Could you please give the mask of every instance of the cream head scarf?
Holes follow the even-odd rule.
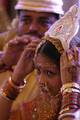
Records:
[[[39,45],[37,49],[47,40],[48,40],[57,48],[60,53],[63,53],[63,51],[68,49],[69,47],[70,42],[75,35],[77,34],[79,27],[80,13],[80,8],[78,6],[74,5],[69,9],[69,10],[62,18],[55,22],[45,34],[45,35],[42,41]]]
[[[19,9],[24,10],[31,10],[39,12],[50,12],[60,14],[64,14],[64,12],[62,8],[63,4],[62,0],[18,0],[18,2],[15,7],[16,10],[21,10]]]

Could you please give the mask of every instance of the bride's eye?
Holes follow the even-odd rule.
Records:
[[[50,77],[54,74],[50,71],[48,71],[46,72],[48,77]]]
[[[55,73],[57,72],[48,71],[47,69],[46,73],[48,77],[52,77],[57,74]]]

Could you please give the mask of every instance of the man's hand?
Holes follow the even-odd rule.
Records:
[[[11,66],[16,64],[20,57],[20,56],[24,49],[26,45],[27,45],[32,41],[34,41],[34,39],[38,39],[39,38],[32,38],[34,37],[23,35],[25,36],[14,38],[16,39],[12,40],[8,43],[8,47],[6,49],[2,58],[2,60],[7,66]],[[38,40],[38,41],[39,41],[40,40]]]

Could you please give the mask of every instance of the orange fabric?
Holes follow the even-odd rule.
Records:
[[[9,120],[22,120],[21,116],[21,112],[20,109],[16,109],[18,110],[14,110],[13,113],[10,114],[12,114]]]
[[[45,96],[39,94],[33,101],[29,102],[24,102],[18,106],[19,107],[15,110],[12,110],[11,115],[9,120],[57,120],[58,114],[60,109],[61,101],[60,102],[61,98],[61,97],[60,93],[58,97],[57,95],[57,99],[54,97],[47,96],[43,95]]]

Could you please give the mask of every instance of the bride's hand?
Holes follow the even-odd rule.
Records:
[[[60,66],[61,76],[62,84],[68,83],[71,82],[75,82],[79,84],[80,86],[80,48],[78,47],[76,47],[72,50],[70,49],[62,54],[60,61]]]

